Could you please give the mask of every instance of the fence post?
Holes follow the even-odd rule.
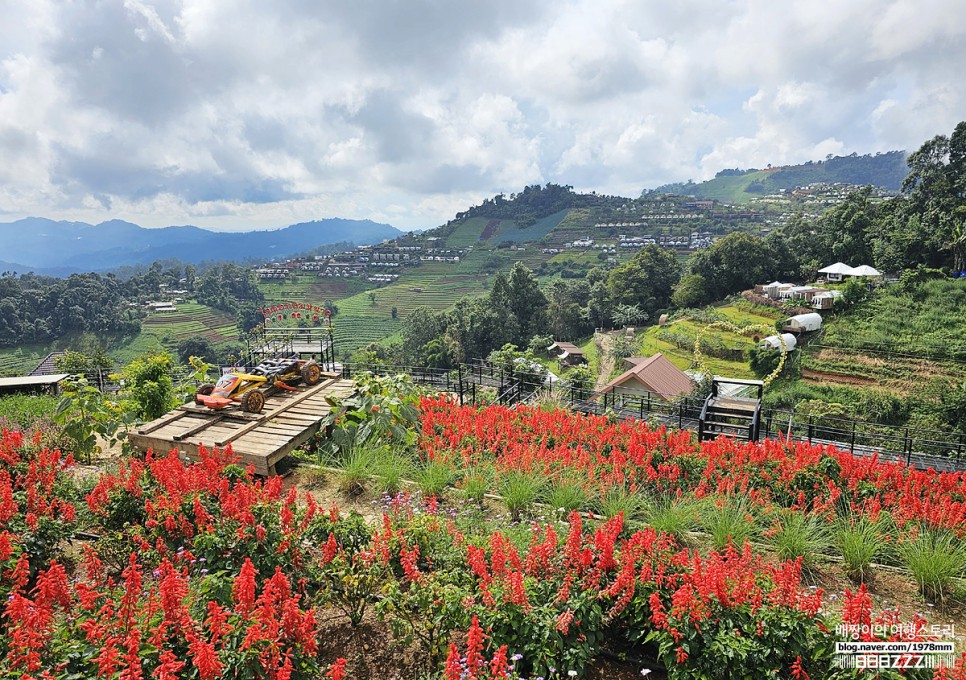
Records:
[[[812,442],[813,434],[814,430],[813,425],[813,416],[810,415],[808,425],[808,443],[811,444]]]
[[[907,465],[910,463],[911,459],[912,442],[909,436],[909,429],[907,426],[904,431],[903,451],[906,455]]]
[[[476,382],[472,382],[472,398],[474,406],[477,404],[477,400],[476,387],[477,386]]]
[[[463,406],[463,389],[464,391],[463,383],[462,366],[461,362],[458,366],[459,391],[459,402],[460,406]]]
[[[678,417],[679,415],[678,421],[679,420],[678,426],[679,430],[683,428],[683,416],[686,402],[688,401],[686,396],[679,404],[679,412]]]
[[[855,449],[856,427],[856,422],[854,419],[853,421],[850,444],[850,453],[854,454]]]
[[[640,398],[639,402],[640,410],[640,414],[639,418],[640,420],[644,420],[644,400]]]

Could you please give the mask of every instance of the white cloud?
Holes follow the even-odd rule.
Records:
[[[799,162],[831,154],[916,148],[934,134],[948,134],[966,111],[966,92],[958,85],[966,56],[966,6],[957,0],[797,0],[793,2],[690,0],[677,3],[625,0],[509,0],[464,4],[459,11],[433,0],[398,3],[346,3],[339,0],[238,0],[125,0],[121,3],[68,4],[37,0],[0,5],[0,214],[98,220],[119,217],[151,225],[192,222],[215,228],[254,228],[331,216],[381,219],[403,227],[434,227],[484,197],[548,180],[625,196],[668,181],[706,178],[723,168]]]

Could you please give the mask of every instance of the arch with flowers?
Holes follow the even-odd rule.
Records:
[[[693,353],[695,363],[703,374],[711,378],[712,372],[705,362],[701,343],[706,333],[712,330],[721,330],[741,335],[745,335],[755,332],[771,333],[774,329],[764,324],[751,324],[742,326],[726,321],[715,321],[703,327],[696,336]],[[778,334],[781,354],[779,362],[774,370],[763,379],[765,388],[781,374],[787,359],[788,347],[782,334]]]

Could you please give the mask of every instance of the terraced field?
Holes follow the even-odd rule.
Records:
[[[6,348],[0,349],[0,377],[20,376],[25,375],[34,369],[51,350],[47,345],[26,345],[13,348]]]
[[[695,337],[707,323],[690,319],[675,322],[665,327],[652,326],[639,336],[641,356],[649,356],[659,351],[681,369],[698,369],[694,359],[693,345],[681,347],[660,337],[664,330],[684,336]],[[771,327],[779,317],[779,313],[764,308],[751,310],[735,306],[712,308],[716,315],[740,327],[756,323]],[[738,378],[755,378],[747,361],[736,361],[706,356],[704,363],[715,374]],[[754,345],[753,338],[727,331],[712,329],[703,336],[709,343],[718,342],[729,348],[749,349]]]
[[[234,317],[204,305],[193,303],[180,303],[176,313],[154,314],[143,321],[141,334],[132,340],[121,345],[108,347],[109,352],[121,363],[127,363],[146,353],[162,351],[173,351],[179,342],[190,337],[198,336],[205,337],[214,344],[237,341],[239,334]]]

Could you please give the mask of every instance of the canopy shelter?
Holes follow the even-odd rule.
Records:
[[[868,265],[861,265],[853,269],[853,273],[850,275],[857,276],[862,276],[875,277],[882,276],[882,273],[872,267]]]
[[[844,276],[851,276],[855,275],[855,271],[852,267],[841,262],[837,262],[833,264],[818,270],[818,274],[824,274],[829,281],[841,281]]]
[[[813,312],[793,316],[783,322],[782,330],[794,333],[811,332],[819,329],[822,324],[822,318],[820,314]]]
[[[784,340],[786,351],[793,351],[797,345],[797,339],[795,335],[790,333],[783,333],[781,336],[777,335],[768,336],[760,341],[759,346],[762,349],[771,349],[780,350],[782,347],[782,340]]]

